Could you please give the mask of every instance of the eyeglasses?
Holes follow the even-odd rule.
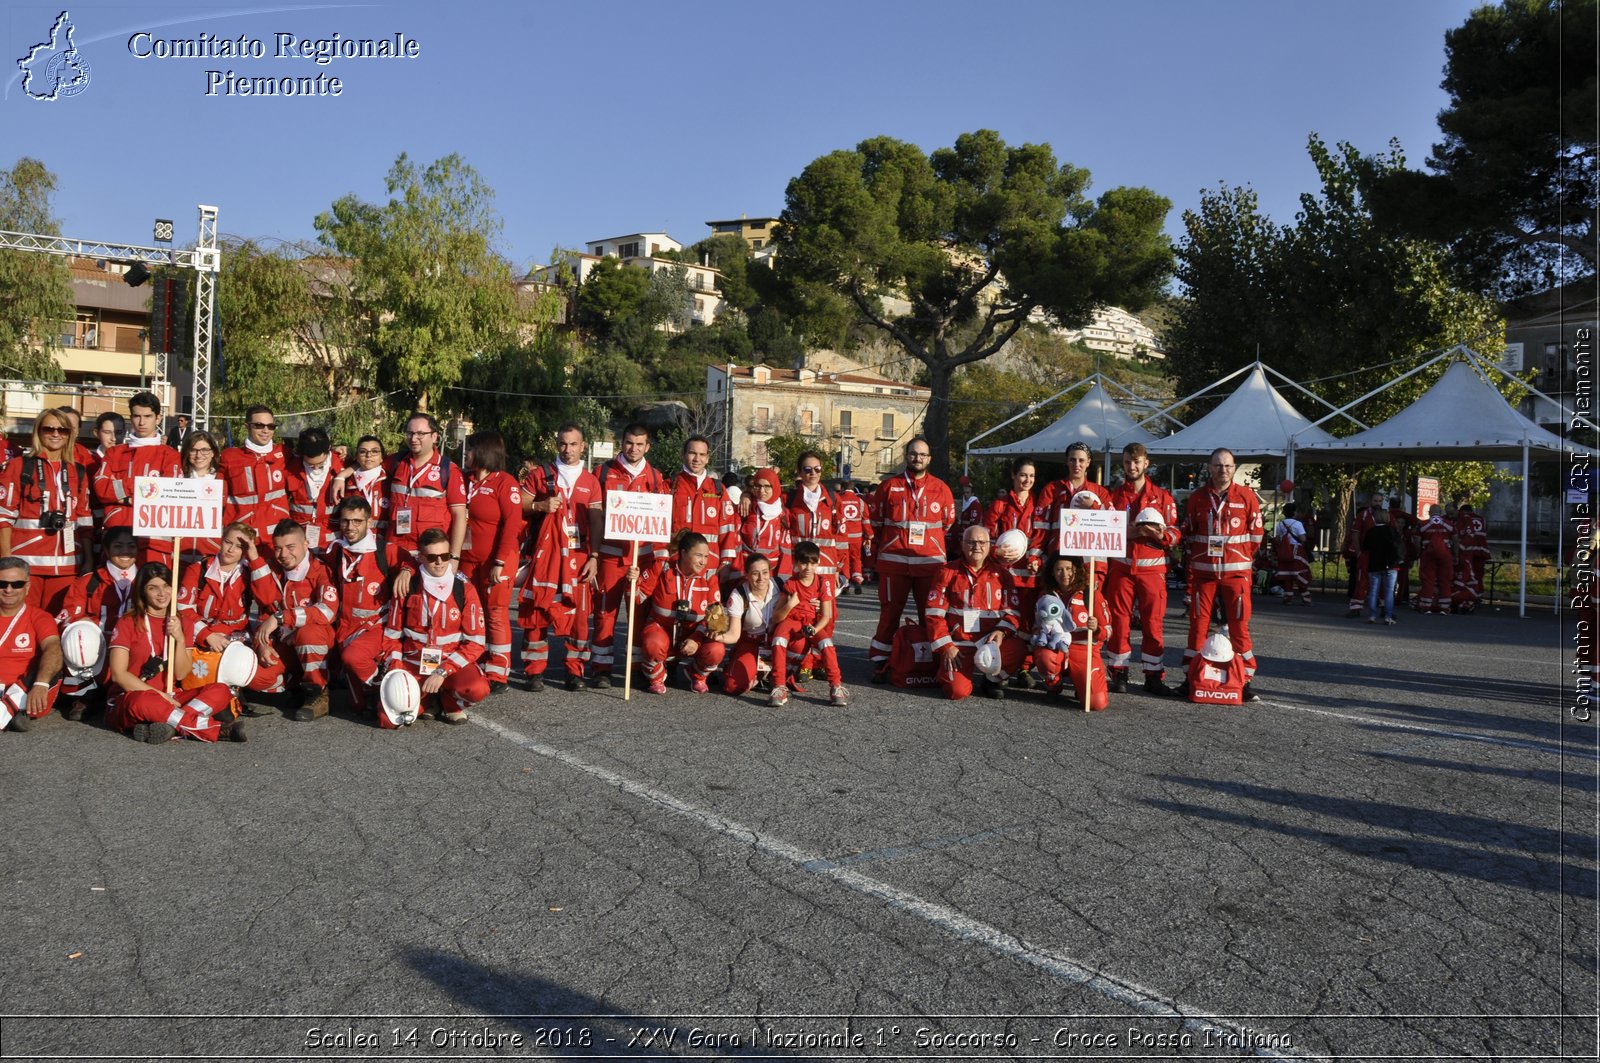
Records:
[[[248,424],[251,429],[258,429],[263,430],[276,431],[279,426],[275,423],[252,422]]]
[[[9,589],[13,590],[22,589],[27,586],[28,580],[0,580],[0,589]]]
[[[968,548],[979,547],[989,547],[991,544],[989,540],[970,540],[965,543]]]
[[[66,428],[54,425],[42,426],[39,430],[41,434],[60,435],[68,434],[69,430]]]
[[[406,435],[411,438],[417,438],[424,437],[435,434],[430,428],[429,430],[413,431],[406,432]]]
[[[913,458],[926,459],[931,458],[931,452],[907,452],[907,459]]]
[[[374,448],[362,448],[357,451],[358,456],[377,456],[381,457],[383,453],[382,449]]]
[[[215,453],[214,448],[207,446],[193,446],[188,450],[192,454],[203,453],[210,454]]]

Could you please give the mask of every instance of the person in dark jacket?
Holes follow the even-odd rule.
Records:
[[[1394,608],[1395,589],[1399,571],[1406,563],[1404,542],[1400,532],[1387,510],[1380,506],[1373,506],[1372,511],[1373,524],[1364,534],[1361,541],[1361,552],[1366,555],[1368,587],[1366,602],[1367,620],[1369,624],[1377,623],[1381,595],[1384,625],[1395,625]]]

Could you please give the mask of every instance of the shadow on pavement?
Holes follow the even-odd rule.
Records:
[[[1502,768],[1460,761],[1454,761],[1392,753],[1371,751],[1364,754],[1373,758],[1425,768],[1460,771],[1475,775],[1519,779],[1548,784],[1554,784],[1581,791],[1592,792],[1600,788],[1600,779],[1596,778],[1593,768],[1571,770]]]
[[[1144,799],[1145,805],[1184,816],[1269,832],[1335,847],[1356,856],[1547,893],[1559,892],[1578,899],[1595,900],[1598,895],[1595,869],[1568,865],[1546,856],[1491,851],[1488,844],[1535,854],[1593,850],[1593,841],[1546,828],[1517,826],[1482,817],[1450,814],[1381,802],[1339,798],[1254,785],[1172,776],[1155,776],[1156,780],[1354,821],[1378,828],[1407,832],[1405,837],[1344,834],[1313,827],[1293,826],[1256,815],[1161,799]],[[1418,839],[1417,834],[1434,836],[1445,841]]]
[[[412,949],[402,954],[405,961],[460,1003],[465,1013],[482,1017],[491,1025],[520,1033],[526,1049],[541,1057],[620,1057],[636,1059],[668,1059],[680,1054],[734,1058],[783,1054],[780,1050],[750,1044],[752,1026],[765,1025],[760,1018],[702,1016],[681,1019],[620,1013],[600,1000],[538,976],[503,972],[456,955],[429,949]],[[739,1037],[738,1043],[692,1044],[688,1034],[697,1029],[709,1034],[726,1033]],[[784,1057],[805,1063],[810,1057],[793,1055]]]

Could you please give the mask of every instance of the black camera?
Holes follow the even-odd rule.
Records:
[[[138,678],[147,682],[161,675],[165,672],[167,664],[165,657],[150,657],[140,670]]]
[[[681,624],[693,624],[699,622],[699,616],[692,610],[690,601],[685,600],[678,600],[674,602],[673,610],[675,622]]]
[[[40,527],[44,532],[59,533],[66,527],[67,517],[65,511],[47,511],[42,513],[39,519]]]

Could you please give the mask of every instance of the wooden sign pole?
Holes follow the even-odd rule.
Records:
[[[630,574],[629,582],[627,643],[625,653],[624,690],[624,701],[631,701],[631,682],[633,651],[635,636],[635,610],[637,579]],[[638,557],[638,540],[632,542],[630,565],[630,573],[636,570]]]
[[[179,592],[179,559],[181,555],[181,536],[173,540],[173,558],[171,586],[167,624],[167,645],[163,648],[167,649],[166,692],[170,695],[174,688],[174,674],[177,643],[179,637],[177,612]]]

